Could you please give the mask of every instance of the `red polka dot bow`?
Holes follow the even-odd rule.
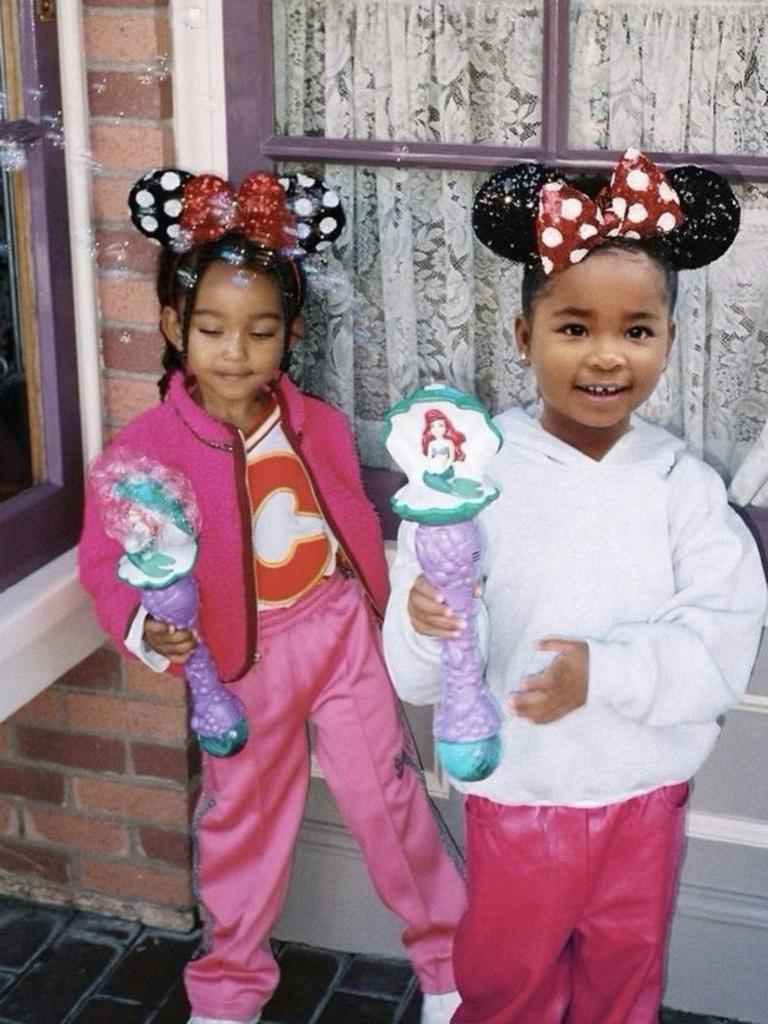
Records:
[[[640,239],[666,233],[678,227],[683,217],[678,195],[655,164],[635,149],[628,149],[614,169],[609,185],[599,193],[595,200],[563,182],[548,182],[539,191],[539,208],[535,227],[536,247],[545,274],[562,270],[583,260],[590,250],[608,238],[617,237]]]
[[[204,174],[188,179],[184,185],[179,223],[187,238],[195,245],[218,239],[230,231],[237,231],[250,240],[268,248],[279,249],[295,244],[296,233],[294,217],[287,208],[285,191],[277,179],[268,174],[257,172],[245,177],[236,194],[227,181],[211,174]]]

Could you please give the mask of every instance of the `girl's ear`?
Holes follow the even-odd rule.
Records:
[[[173,307],[167,306],[163,306],[161,310],[160,326],[165,338],[176,348],[181,352],[183,348],[183,344],[181,324],[177,311]]]
[[[530,329],[526,318],[522,315],[518,315],[515,320],[515,337],[516,343],[521,360],[529,361],[530,357]]]
[[[304,320],[303,316],[299,314],[292,321],[287,331],[286,344],[287,349],[290,350],[302,339],[304,328]]]

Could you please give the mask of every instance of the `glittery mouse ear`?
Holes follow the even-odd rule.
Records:
[[[194,176],[188,172],[171,167],[152,170],[141,177],[133,186],[129,194],[128,203],[133,223],[141,233],[165,247],[173,247],[181,233],[180,219],[183,209],[182,199],[185,183]]]
[[[302,173],[292,175],[278,178],[286,194],[286,205],[296,218],[297,245],[307,254],[321,252],[329,247],[341,234],[346,220],[338,192],[327,186],[321,179]]]
[[[728,181],[715,172],[695,165],[687,165],[667,171],[666,177],[677,192],[683,214],[682,223],[674,230],[659,238],[660,248],[672,266],[679,270],[700,268],[721,257],[734,241],[740,225],[740,205]]]
[[[539,205],[539,197],[542,186],[549,182],[565,181],[563,174],[554,168],[538,163],[525,163],[503,169],[493,174],[481,187],[475,199],[472,216],[472,225],[478,239],[496,254],[511,261],[527,264],[535,263],[538,259],[534,231]]]

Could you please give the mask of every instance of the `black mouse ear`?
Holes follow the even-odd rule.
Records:
[[[540,163],[525,163],[503,169],[493,174],[481,187],[475,199],[472,216],[473,228],[478,239],[496,254],[511,261],[527,264],[535,263],[538,258],[535,242],[534,229],[539,207],[539,193],[544,184],[554,181],[565,181],[564,176],[556,169]]]
[[[686,165],[666,172],[667,179],[678,194],[683,214],[683,221],[677,228],[659,238],[659,243],[666,257],[675,269],[693,269],[707,265],[722,256],[734,241],[740,225],[740,205],[728,181],[716,172],[694,165]]]
[[[181,234],[180,218],[183,208],[182,196],[186,182],[194,176],[190,173],[173,167],[150,170],[134,184],[129,194],[128,201],[132,222],[141,233],[160,244],[165,248],[172,248]]]
[[[339,195],[321,179],[304,173],[280,177],[279,180],[286,194],[286,205],[296,219],[297,245],[307,254],[321,252],[329,247],[341,234],[345,225],[346,219]]]

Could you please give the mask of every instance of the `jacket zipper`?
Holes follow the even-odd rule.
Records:
[[[237,681],[261,659],[257,648],[258,635],[257,608],[258,596],[257,592],[251,535],[251,508],[246,482],[246,463],[244,438],[242,432],[233,427],[233,444],[232,448],[234,457],[236,494],[240,515],[243,561],[243,573],[246,590],[246,659],[244,667],[228,681]]]
[[[343,543],[343,537],[322,498],[312,471],[305,460],[301,459],[299,437],[290,423],[286,406],[282,396],[276,389],[275,394],[281,413],[281,424],[286,437],[295,453],[300,460],[308,477],[313,494],[326,522],[330,527],[337,541],[340,551],[353,570],[364,591],[373,610],[379,620],[383,619],[383,614],[380,610],[367,585],[364,577],[357,563],[348,552]]]

